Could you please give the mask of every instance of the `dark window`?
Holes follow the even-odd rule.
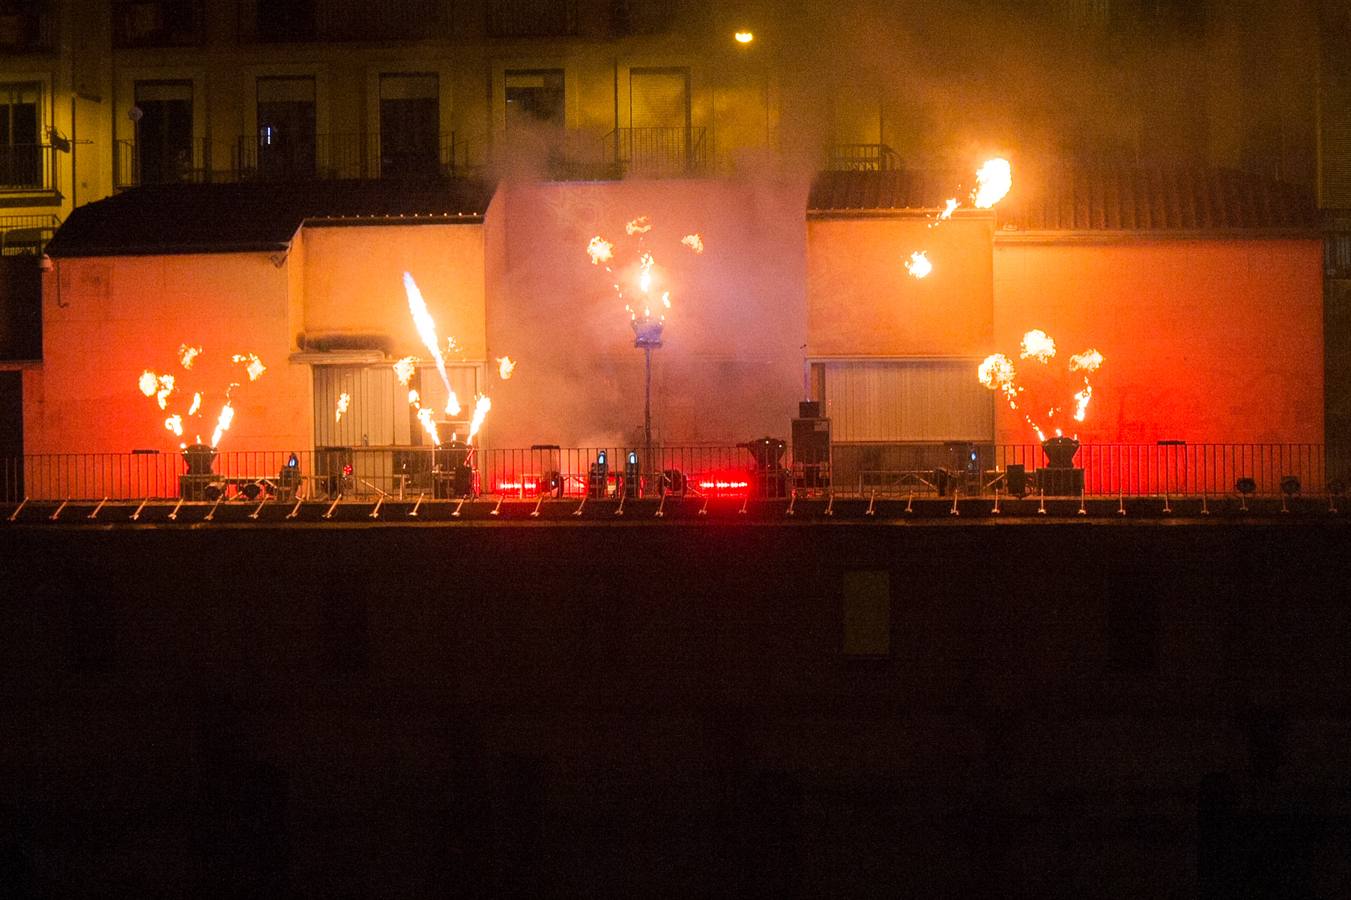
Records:
[[[565,123],[564,71],[560,69],[545,70],[507,70],[505,76],[506,123],[508,131],[525,126],[547,125],[562,128]]]
[[[53,43],[54,29],[54,19],[44,0],[4,0],[0,5],[0,50],[7,52],[20,52],[50,49]]]
[[[315,0],[258,0],[256,7],[256,35],[260,42],[310,41],[317,37]]]
[[[434,74],[391,74],[381,76],[379,109],[380,121],[380,174],[385,177],[436,175],[440,169],[439,103],[438,77]]]
[[[148,81],[135,84],[135,105],[141,116],[136,122],[136,141],[139,183],[145,184],[178,182],[190,180],[195,169],[193,133],[193,88],[191,82]]]
[[[32,189],[42,186],[42,154],[40,144],[40,86],[36,84],[0,84],[0,189]]]
[[[494,0],[488,3],[487,32],[490,37],[566,36],[576,32],[576,0]]]
[[[203,44],[204,28],[203,4],[198,0],[120,0],[114,4],[113,16],[114,42],[116,47],[190,46]]]
[[[257,101],[256,168],[261,177],[283,179],[313,177],[315,173],[316,119],[314,78],[309,77],[260,77],[257,82]]]
[[[1120,573],[1109,576],[1106,588],[1106,664],[1109,671],[1123,673],[1146,673],[1155,671],[1158,663],[1161,625],[1159,586],[1153,576],[1137,573]]]

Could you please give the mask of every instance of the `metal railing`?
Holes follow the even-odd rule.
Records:
[[[0,144],[0,192],[19,192],[55,190],[57,165],[56,147],[44,144]]]
[[[901,168],[899,155],[886,144],[839,144],[832,146],[828,162],[828,169],[836,171],[890,171]]]
[[[175,152],[163,152],[152,157],[141,152],[134,140],[123,139],[114,142],[114,188],[121,189],[150,184],[202,183],[237,180],[237,165],[232,149],[228,144],[198,138]]]
[[[57,228],[61,226],[61,218],[54,213],[15,215],[0,216],[0,256],[25,255],[40,255]]]
[[[781,469],[757,469],[747,448],[728,445],[655,446],[649,455],[633,447],[494,449],[470,452],[424,447],[347,447],[297,451],[222,451],[202,474],[189,474],[186,457],[179,452],[83,453],[38,454],[0,459],[0,502],[16,503],[26,497],[36,500],[255,499],[260,496],[297,499],[459,496],[465,492],[515,498],[650,495],[668,491],[698,495],[786,496],[792,492],[856,496],[955,495],[971,497],[1010,492],[1009,466],[1022,466],[1028,478],[1026,493],[1038,494],[1038,474],[1048,470],[1043,449],[1037,444],[977,445],[975,466],[886,467],[804,466],[786,459]],[[1282,482],[1293,477],[1306,495],[1343,490],[1348,473],[1328,460],[1323,444],[1101,444],[1081,446],[1075,461],[1086,497],[1232,497],[1240,494],[1239,479],[1251,479],[1250,495],[1276,496],[1289,488]],[[914,453],[925,447],[934,459],[952,445],[912,445]],[[461,461],[473,469],[455,478]]]
[[[617,129],[607,134],[604,139],[609,160],[627,174],[642,177],[673,177],[705,174],[708,167],[708,149],[704,129],[688,127],[639,127]]]
[[[26,0],[28,2],[0,3],[0,53],[11,54],[52,51],[56,47],[57,29],[54,9],[55,4],[46,0]]]

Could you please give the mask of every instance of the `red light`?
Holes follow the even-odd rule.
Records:
[[[498,481],[497,486],[498,493],[514,493],[524,496],[533,496],[538,494],[539,488],[539,481],[530,479]]]
[[[734,497],[746,496],[750,486],[748,474],[744,471],[707,472],[699,476],[695,482],[700,492],[715,497],[727,496]]]

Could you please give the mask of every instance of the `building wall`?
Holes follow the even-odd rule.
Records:
[[[389,335],[396,356],[413,355],[428,358],[411,317],[402,274],[410,272],[424,297],[444,345],[445,338],[454,336],[465,360],[481,361],[486,357],[485,330],[484,234],[479,224],[445,225],[334,227],[304,227],[304,331],[308,333],[371,333]]]
[[[1000,239],[995,246],[995,339],[991,349],[1016,358],[1020,338],[1028,329],[1041,328],[1055,339],[1062,355],[1096,347],[1107,360],[1093,379],[1094,393],[1086,422],[1076,430],[1084,441],[1151,443],[1172,438],[1192,442],[1323,442],[1322,246],[1318,240],[1133,240],[1110,242],[1026,242]],[[1031,429],[1005,405],[997,404],[997,440],[1007,443],[1032,440]],[[1067,405],[1080,384],[1067,374],[1047,386],[1042,405]]]
[[[312,441],[309,413],[309,367],[289,365],[290,272],[263,253],[63,259],[44,278],[43,366],[25,373],[25,446],[28,454],[125,452],[141,448],[174,451],[182,440],[209,439],[229,383],[240,382],[233,395],[234,423],[219,445],[224,450],[306,448]],[[170,397],[166,412],[137,390],[137,379],[145,369],[175,375],[180,392]],[[204,394],[200,415],[184,419],[185,436],[181,439],[163,428],[165,416],[172,412],[185,413],[194,390]],[[230,355],[256,353],[268,369],[257,382],[251,382]],[[176,351],[184,343],[204,348],[190,371],[180,365]]]

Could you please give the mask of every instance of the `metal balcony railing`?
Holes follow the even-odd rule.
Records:
[[[11,193],[55,190],[57,167],[57,150],[53,146],[44,144],[0,144],[0,193]]]
[[[888,171],[900,168],[900,159],[898,154],[885,144],[840,144],[832,146],[828,163],[828,169],[836,171]]]
[[[45,0],[4,0],[0,5],[0,54],[15,54],[53,51],[56,46],[57,30],[54,4]]]
[[[61,223],[60,217],[54,214],[0,215],[0,256],[27,255],[40,255]]]
[[[150,47],[176,47],[199,46],[205,43],[205,0],[114,0],[112,12],[113,46],[119,49]]]
[[[121,189],[150,184],[199,183],[236,180],[236,165],[230,145],[197,138],[191,144],[175,150],[158,149],[152,154],[141,151],[134,140],[119,140],[114,142],[114,188]]]
[[[829,463],[809,467],[785,458],[781,470],[757,469],[747,449],[726,445],[652,447],[651,453],[624,447],[497,449],[473,451],[472,492],[510,498],[617,496],[629,488],[648,496],[666,490],[695,495],[785,497],[794,491],[845,497],[896,497],[934,495],[990,498],[1010,491],[1009,466],[1022,466],[1028,477],[1027,493],[1038,495],[1038,473],[1049,469],[1040,444],[976,444],[973,466],[953,468],[950,444],[906,444],[889,454],[855,444],[835,444]],[[271,493],[284,499],[374,498],[446,495],[444,461],[430,447],[345,447],[296,452],[296,467],[288,467],[291,451],[222,451],[205,474],[188,476],[184,457],[177,452],[39,454],[0,459],[0,503],[40,500],[232,499]],[[1280,497],[1294,477],[1302,494],[1314,496],[1344,492],[1350,459],[1329,455],[1322,444],[1105,444],[1081,446],[1074,464],[1082,476],[1082,496],[1092,498],[1238,498],[1243,479],[1251,497]],[[1047,496],[1067,493],[1046,488]],[[630,466],[629,451],[639,454]]]
[[[422,141],[389,141],[378,134],[364,135],[354,133],[315,135],[314,140],[266,145],[256,138],[241,138],[235,151],[236,177],[246,180],[281,181],[316,179],[361,179],[415,177],[449,177],[462,173],[468,166],[469,143],[457,140],[454,132],[432,136]]]
[[[626,174],[642,177],[676,177],[706,174],[708,167],[708,149],[703,128],[657,127],[618,128],[604,137],[609,161]]]

